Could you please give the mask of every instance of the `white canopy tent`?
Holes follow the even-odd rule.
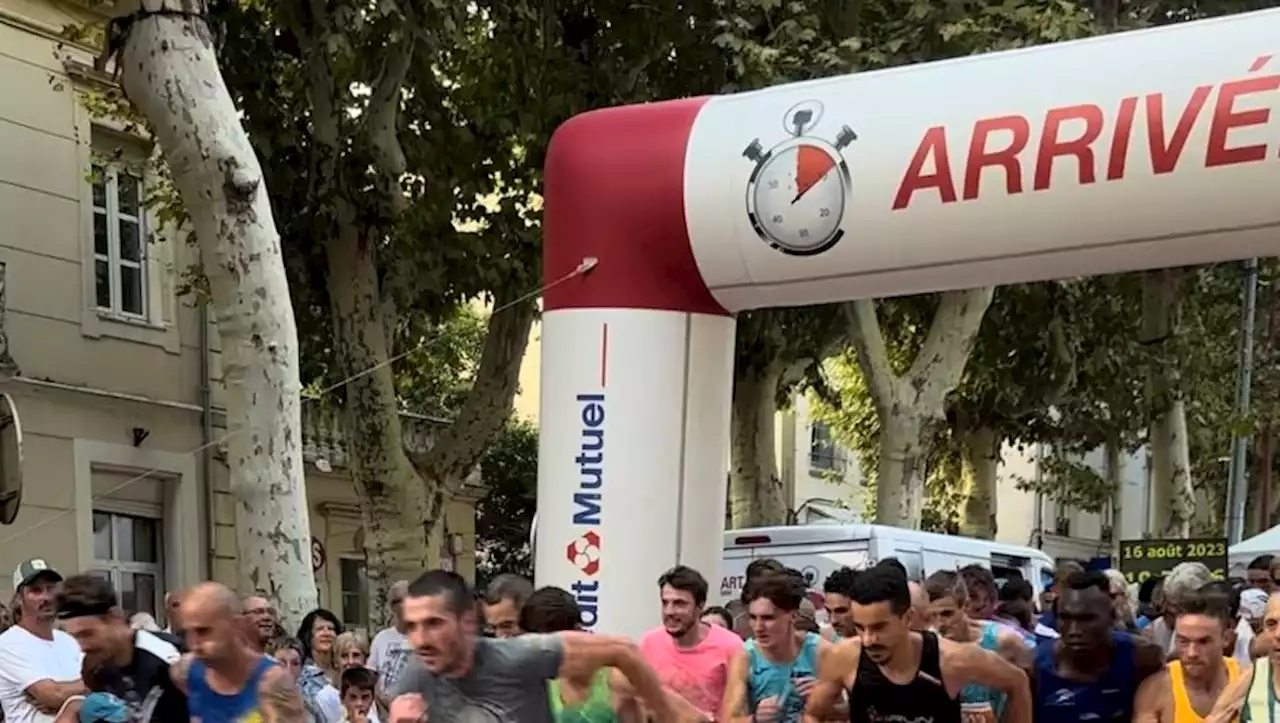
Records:
[[[1255,536],[1242,541],[1228,548],[1228,563],[1230,568],[1243,567],[1259,555],[1270,554],[1280,554],[1280,524]]]

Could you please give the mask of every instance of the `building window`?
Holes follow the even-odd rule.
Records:
[[[93,172],[95,306],[101,310],[126,317],[145,318],[147,288],[145,279],[146,237],[143,203],[143,184],[139,177],[113,165],[94,165]]]
[[[361,559],[349,558],[340,558],[341,608],[344,627],[367,627],[368,621],[367,607],[368,591],[365,562]]]
[[[813,423],[811,429],[810,467],[814,470],[843,473],[845,469],[845,460],[842,451],[833,439],[830,428],[825,423]]]
[[[128,616],[145,611],[160,620],[161,597],[164,590],[159,520],[143,517],[99,511],[93,511],[94,574],[109,580],[119,594],[122,607]]]

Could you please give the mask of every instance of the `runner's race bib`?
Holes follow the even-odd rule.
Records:
[[[961,703],[961,716],[963,723],[996,723],[997,720],[995,712],[990,702],[985,702],[965,703]]]

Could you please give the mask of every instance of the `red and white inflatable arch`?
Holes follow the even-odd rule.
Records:
[[[721,559],[735,312],[1280,254],[1280,81],[1280,11],[1265,11],[1141,32],[776,87],[757,92],[600,110],[572,118],[555,133],[546,164],[544,274],[549,283],[594,262],[592,271],[546,289],[542,334],[541,427],[536,554],[538,585],[561,585],[577,594],[587,623],[604,632],[635,635],[660,621],[655,579],[676,562],[692,565],[715,586]]]

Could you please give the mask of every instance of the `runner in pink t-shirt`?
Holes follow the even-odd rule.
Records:
[[[743,648],[743,641],[735,633],[722,627],[705,623],[701,620],[708,590],[707,582],[697,571],[685,566],[676,566],[663,575],[658,581],[661,597],[663,625],[645,635],[639,643],[644,657],[656,670],[665,686],[672,692],[682,697],[711,720],[716,721],[727,681],[728,667],[735,654]]]

